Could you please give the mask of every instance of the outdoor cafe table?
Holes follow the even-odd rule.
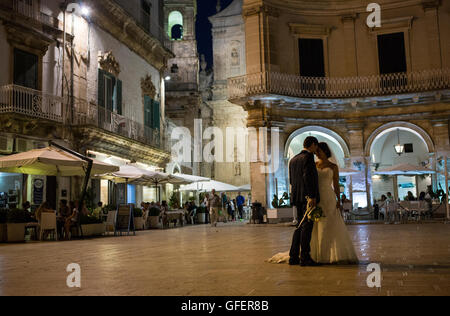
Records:
[[[172,210],[174,211],[170,211],[166,212],[168,222],[172,222],[172,221],[176,220],[182,225],[180,226],[184,226],[184,211],[182,210]]]

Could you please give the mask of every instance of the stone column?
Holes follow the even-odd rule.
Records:
[[[365,157],[364,148],[364,132],[363,134],[364,123],[361,121],[348,121],[347,123],[350,149],[351,155],[351,163],[353,168],[357,167],[356,168],[362,172],[353,176],[352,175],[352,180],[353,192],[365,192],[367,199],[367,204],[370,210],[372,205],[371,196],[371,182],[372,184],[371,175],[371,157]]]
[[[358,76],[357,61],[356,47],[355,26],[355,20],[357,16],[356,14],[350,14],[342,16],[342,20],[344,32],[344,42],[343,44],[345,48],[345,62],[346,76]]]
[[[441,45],[440,42],[439,21],[438,16],[439,1],[432,0],[430,1],[426,1],[423,3],[423,7],[425,14],[427,37],[428,42],[427,43],[428,51],[429,55],[428,59],[429,61],[430,69],[438,69],[442,67]]]

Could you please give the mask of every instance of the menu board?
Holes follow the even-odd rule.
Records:
[[[33,185],[33,204],[36,205],[41,205],[43,202],[43,196],[44,190],[43,192],[44,186],[44,181],[41,179],[35,179]]]
[[[132,232],[135,236],[134,218],[133,213],[134,205],[130,204],[128,205],[120,205],[118,209],[116,220],[116,230],[121,236],[124,231],[128,235]]]

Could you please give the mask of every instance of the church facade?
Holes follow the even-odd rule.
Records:
[[[435,189],[447,187],[444,170],[449,155],[450,81],[450,2],[425,0],[407,1],[386,0],[378,1],[381,8],[381,27],[371,27],[366,23],[370,13],[361,1],[310,1],[242,0],[243,38],[245,57],[234,51],[233,45],[227,44],[229,58],[222,58],[221,62],[235,64],[245,58],[245,73],[230,72],[214,81],[216,89],[227,86],[227,98],[230,103],[242,106],[247,116],[247,125],[263,133],[258,149],[266,155],[250,162],[252,199],[270,207],[270,201],[275,194],[279,197],[289,190],[288,164],[290,159],[301,151],[304,138],[310,135],[328,143],[334,152],[336,163],[342,168],[352,169],[352,176],[341,176],[342,190],[361,208],[370,208],[374,200],[391,191],[400,200],[410,191],[416,196],[431,184]],[[377,175],[379,171],[400,163],[430,168],[436,174],[432,176],[392,177]],[[271,131],[279,130],[278,142],[273,142]],[[219,34],[221,20],[219,15],[215,28]],[[227,67],[219,62],[216,71]],[[235,1],[231,6],[236,6],[239,1]],[[279,166],[274,163],[278,157]]]

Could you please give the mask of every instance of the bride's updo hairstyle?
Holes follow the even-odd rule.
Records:
[[[330,149],[327,143],[323,142],[322,142],[318,145],[319,147],[324,153],[327,157],[327,158],[331,158],[332,156],[331,150]]]

